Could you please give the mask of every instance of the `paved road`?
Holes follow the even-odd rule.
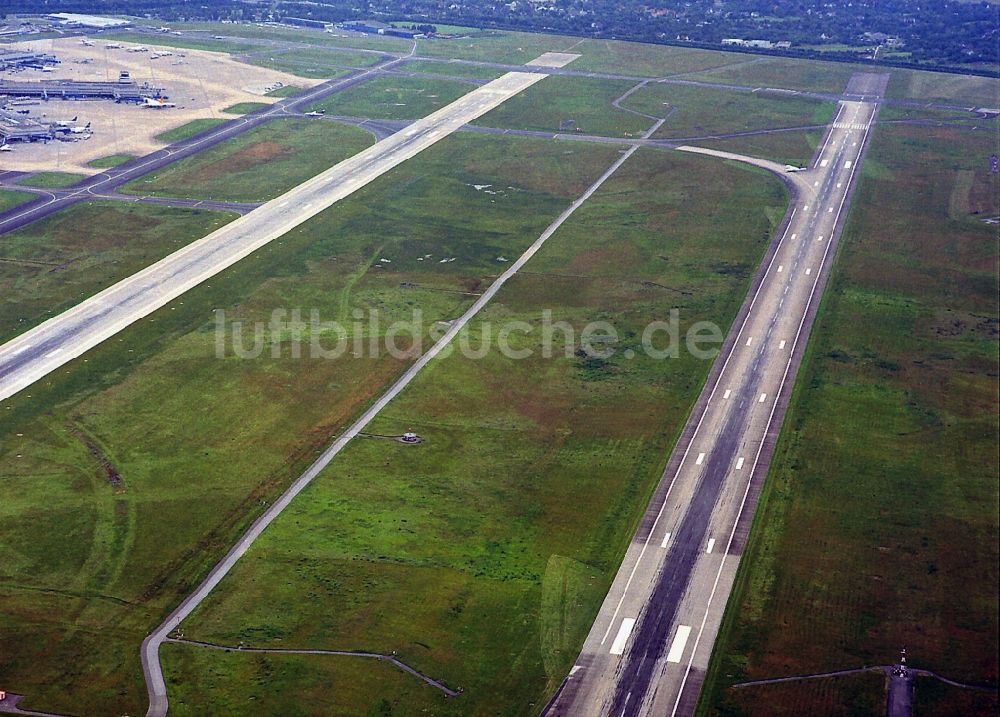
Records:
[[[781,175],[793,190],[793,207],[769,252],[706,384],[574,667],[544,714],[548,717],[636,717],[640,715],[690,715],[694,711],[703,676],[743,549],[748,526],[820,296],[824,287],[846,206],[877,106],[867,101],[842,101],[810,170],[788,174],[780,164],[752,161]],[[888,76],[857,75],[847,89],[856,95],[879,97]],[[681,149],[735,160],[737,155],[691,147]]]
[[[518,72],[508,74],[465,95],[454,102],[263,205],[51,319],[0,346],[0,400],[5,399],[147,315],[315,215],[494,107],[545,77],[540,73]]]

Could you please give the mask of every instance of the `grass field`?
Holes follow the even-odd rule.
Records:
[[[113,154],[93,160],[88,162],[88,166],[102,169],[115,167],[125,163],[135,158],[132,154]]]
[[[369,133],[354,127],[319,120],[290,118],[271,121],[203,152],[181,160],[151,174],[123,186],[122,192],[145,195],[172,196],[223,201],[263,201],[275,197],[372,144],[373,138]]]
[[[196,119],[175,128],[167,131],[156,136],[157,140],[170,143],[187,139],[208,130],[221,124],[229,120],[215,118],[206,118],[202,119]]]
[[[286,85],[267,92],[266,96],[275,97],[288,97],[296,95],[303,91],[304,88],[294,85]]]
[[[455,62],[444,62],[428,60],[414,60],[406,63],[403,67],[406,71],[445,75],[450,76],[492,80],[504,74],[505,70],[478,65]]]
[[[240,115],[246,114],[269,106],[269,103],[253,102],[242,102],[230,106],[223,109],[222,112],[227,114]]]
[[[379,61],[380,55],[366,52],[352,52],[336,49],[314,48],[275,52],[266,56],[258,55],[246,60],[251,64],[287,72],[303,77],[316,78],[331,78],[343,74],[347,68],[369,67]]]
[[[983,107],[994,108],[1000,107],[1000,79],[974,76],[918,71],[893,71],[893,77],[887,90],[887,97],[896,98],[928,100],[963,105],[972,104]]]
[[[79,174],[56,171],[42,171],[23,178],[16,182],[18,185],[30,187],[57,189],[72,186],[86,178],[85,175]]]
[[[214,311],[223,308],[230,319],[267,322],[274,307],[316,309],[324,321],[351,322],[354,310],[377,309],[386,324],[421,307],[428,324],[454,316],[471,302],[473,292],[500,269],[499,255],[515,256],[617,155],[612,147],[573,147],[572,162],[559,145],[506,138],[450,137],[127,330],[0,405],[0,484],[6,497],[0,505],[0,635],[0,669],[6,688],[31,695],[25,706],[79,714],[139,714],[146,704],[137,657],[141,639],[231,544],[246,525],[387,382],[407,363],[391,357],[295,360],[289,351],[259,361],[215,358]],[[472,185],[513,187],[492,195]],[[455,261],[440,265],[436,257],[455,257]]]
[[[722,628],[703,698],[703,714],[755,713],[763,706],[741,708],[729,682],[888,663],[906,646],[910,663],[964,682],[997,684],[998,468],[996,229],[981,221],[1000,212],[1000,182],[984,161],[996,147],[991,136],[944,128],[889,126],[878,129],[867,157],[834,274],[815,327]]]
[[[413,44],[403,39],[374,35],[343,37],[315,29],[265,26],[252,24],[202,23],[174,23],[172,26],[182,30],[189,30],[222,35],[226,37],[276,40],[310,44],[322,47],[335,47],[373,49],[388,52],[408,52]]]
[[[223,225],[236,215],[142,204],[110,202],[89,202],[68,208],[16,231],[0,236],[0,341],[5,341],[194,240]]]
[[[187,637],[220,642],[394,651],[405,661],[464,693],[453,700],[436,699],[433,715],[535,715],[570,667],[710,364],[687,356],[665,362],[623,353],[638,347],[644,325],[678,308],[683,332],[695,320],[713,320],[726,327],[742,300],[751,273],[782,214],[785,198],[781,185],[766,175],[702,158],[652,151],[639,153],[563,227],[471,326],[470,336],[517,319],[534,331],[514,336],[513,347],[535,351],[530,358],[512,361],[494,348],[478,360],[456,353],[433,364],[368,428],[373,435],[394,435],[413,429],[426,440],[415,448],[371,437],[356,439],[268,530],[205,605],[182,626]],[[246,710],[247,669],[205,653],[200,664],[175,662],[168,678],[211,710],[223,704]],[[418,714],[426,705],[429,690],[413,679],[404,693],[382,692],[380,671],[356,676],[364,689],[334,696],[328,706],[299,705],[303,714]],[[616,356],[606,360],[542,355],[540,319],[544,308],[579,331],[590,321],[609,320],[620,334]],[[211,693],[195,669],[212,675]],[[731,210],[722,214],[711,209],[717,201]],[[325,674],[313,667],[312,684]],[[377,712],[384,696],[390,705]]]
[[[25,192],[6,190],[0,190],[0,213],[7,210],[36,198],[36,194]]]
[[[458,81],[419,77],[380,77],[333,95],[311,106],[309,110],[321,110],[330,114],[377,119],[419,119],[448,104],[476,88],[472,85]]]
[[[233,54],[253,50],[254,46],[248,43],[242,43],[238,41],[183,37],[167,34],[161,34],[153,35],[145,33],[119,32],[101,33],[100,37],[101,41],[114,41],[129,42],[144,45],[160,46],[185,49],[203,50]]]
[[[805,681],[797,683],[778,683],[730,690],[732,707],[730,713],[758,717],[800,717],[804,716],[845,717],[880,717],[885,714],[885,675],[877,673],[861,673],[850,675]],[[917,712],[918,717],[924,717],[922,713]]]
[[[576,132],[586,134],[612,136],[636,136],[651,126],[654,121],[612,106],[612,102],[635,85],[631,82],[575,77],[552,76],[530,87],[475,121],[480,126],[530,130]]]
[[[654,136],[666,138],[693,137],[763,129],[827,124],[830,120],[835,106],[833,102],[823,102],[802,98],[771,96],[760,93],[737,92],[682,85],[651,83],[629,97],[622,105],[654,116],[664,117],[673,110],[667,121]]]
[[[711,140],[700,140],[694,143],[699,146],[753,156],[798,166],[808,166],[823,136],[823,130],[815,131],[796,131],[766,134]]]

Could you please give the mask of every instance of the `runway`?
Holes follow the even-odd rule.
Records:
[[[473,91],[446,106],[224,226],[38,326],[0,346],[0,400],[6,399],[54,370],[284,234],[460,128],[547,76],[532,72],[511,72]]]
[[[677,445],[573,669],[543,713],[547,717],[621,717],[691,715],[695,710],[704,674],[743,550],[756,502],[828,273],[852,187],[888,75],[854,75],[846,92],[859,100],[842,101],[809,170],[790,174],[782,167],[753,162],[781,174],[792,190],[792,209],[763,263]],[[737,160],[737,155],[689,146],[680,150]]]

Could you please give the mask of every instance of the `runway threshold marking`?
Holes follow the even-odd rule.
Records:
[[[612,655],[622,655],[625,647],[636,622],[635,618],[624,618],[609,651]]]
[[[779,350],[784,348],[786,344],[786,342],[785,340],[781,340],[779,344]]]
[[[674,663],[680,663],[688,640],[691,632],[691,627],[686,625],[679,625],[673,641],[667,655],[667,662]]]

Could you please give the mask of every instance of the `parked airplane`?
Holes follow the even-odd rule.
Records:
[[[791,173],[797,172],[801,172],[806,170],[806,168],[794,166],[795,165],[785,165],[785,171]]]
[[[85,46],[93,46],[96,44],[92,41],[87,39],[83,39],[82,41],[81,39],[81,44]]]
[[[142,107],[154,109],[163,109],[176,107],[176,103],[168,102],[162,99],[157,99],[146,97],[143,102]]]
[[[121,49],[122,47],[121,43],[116,43],[112,42],[105,45],[106,50],[107,49]]]

